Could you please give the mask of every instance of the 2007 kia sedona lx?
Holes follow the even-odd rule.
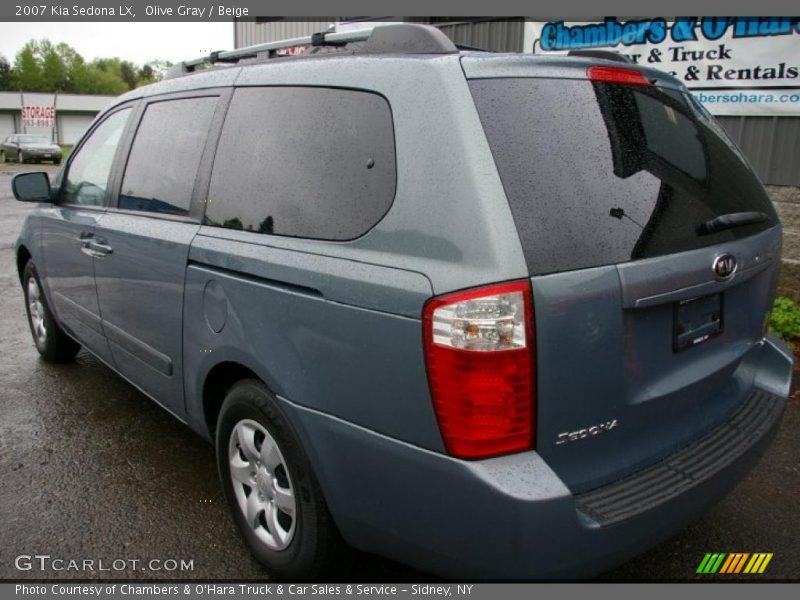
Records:
[[[230,62],[221,68],[197,69],[202,60],[179,64],[169,79],[125,94],[95,120],[52,185],[43,173],[20,174],[13,182],[17,199],[36,202],[18,240],[17,261],[34,341],[45,360],[70,360],[82,346],[215,445],[224,493],[246,544],[271,573],[285,577],[317,577],[329,571],[344,543],[446,576],[476,578],[585,577],[624,561],[694,520],[729,491],[761,455],[779,424],[791,383],[792,355],[766,332],[766,316],[776,289],[781,246],[781,225],[764,189],[729,138],[677,80],[659,71],[598,57],[510,55],[458,50],[438,29],[399,23],[364,32],[316,34],[305,56],[271,59],[281,43],[215,54],[204,62]]]

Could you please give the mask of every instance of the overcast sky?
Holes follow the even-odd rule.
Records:
[[[0,55],[5,56],[12,64],[17,53],[28,40],[47,38],[55,43],[65,42],[76,49],[85,59],[90,60],[100,57],[119,57],[141,65],[151,60],[158,59],[174,62],[197,57],[214,50],[233,49],[233,21],[225,22],[118,23],[114,22],[11,23],[7,22],[0,23]]]

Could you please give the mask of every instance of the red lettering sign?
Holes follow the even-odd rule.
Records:
[[[21,114],[23,125],[30,127],[53,127],[55,118],[56,111],[54,106],[44,105],[26,105],[21,107]]]

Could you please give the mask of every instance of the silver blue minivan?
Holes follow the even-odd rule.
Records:
[[[12,183],[18,200],[37,202],[20,233],[16,256],[33,339],[44,360],[71,360],[82,347],[215,445],[223,490],[244,541],[273,576],[293,579],[331,576],[347,545],[453,578],[534,579],[591,577],[643,551],[695,520],[728,493],[761,456],[779,426],[790,384],[793,356],[767,329],[767,313],[777,288],[782,229],[768,196],[739,150],[679,81],[662,72],[602,57],[547,57],[460,50],[435,28],[399,23],[365,32],[316,34],[300,56],[277,58],[285,43],[265,44],[178,64],[164,81],[126,93],[100,114],[52,183],[44,173],[21,173]]]

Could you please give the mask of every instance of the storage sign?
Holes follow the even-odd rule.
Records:
[[[610,49],[628,56],[638,64],[667,71],[680,79],[713,115],[800,115],[800,17],[681,17],[671,20],[661,17],[625,21],[610,17],[601,22],[571,22],[559,21],[531,23],[534,53],[545,53],[594,48]]]
[[[28,127],[44,128],[48,127],[52,128],[54,124],[56,111],[54,106],[44,105],[25,105],[21,107],[22,124]]]
[[[280,48],[275,51],[277,56],[294,56],[303,54],[307,50],[312,47],[309,45],[300,45],[284,48]]]

